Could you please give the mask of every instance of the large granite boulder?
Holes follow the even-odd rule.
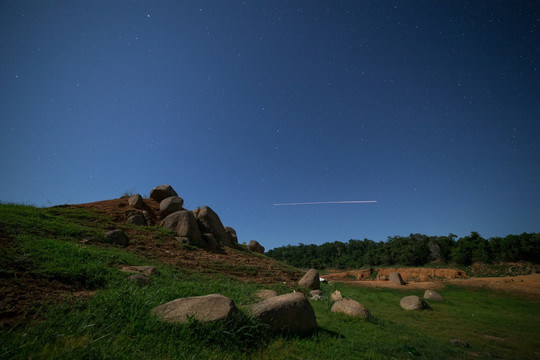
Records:
[[[104,242],[111,244],[123,246],[128,246],[129,244],[129,240],[127,236],[124,232],[124,231],[119,229],[115,229],[110,231],[106,233],[104,238]]]
[[[311,269],[299,280],[298,285],[302,287],[305,287],[312,290],[316,290],[320,289],[320,281],[319,272],[315,269]]]
[[[441,302],[446,300],[445,299],[442,295],[437,292],[433,290],[426,290],[423,297],[427,300],[437,301]]]
[[[153,188],[150,193],[150,197],[158,202],[160,202],[165,199],[172,196],[178,196],[178,195],[174,189],[169,185],[160,185]]]
[[[389,277],[389,281],[392,283],[399,285],[405,285],[405,283],[402,278],[400,274],[397,272],[392,272]]]
[[[238,311],[233,300],[219,294],[213,294],[209,295],[193,297],[181,298],[174,300],[154,308],[151,312],[166,322],[183,323],[187,322],[190,317],[202,322],[209,322],[229,319]]]
[[[178,237],[184,237],[189,238],[191,243],[194,245],[199,245],[201,238],[201,234],[196,220],[192,212],[186,210],[182,210],[171,214],[166,217],[163,221],[161,225],[163,227],[173,231]]]
[[[182,208],[184,201],[181,197],[176,196],[172,196],[164,199],[160,202],[160,213],[162,218],[164,218],[169,215],[175,212],[182,210]]]
[[[272,333],[282,332],[290,334],[305,336],[309,335],[317,328],[317,324],[314,310],[309,302],[302,293],[297,292],[273,297],[266,300],[251,305],[251,309],[252,315],[263,323],[268,325]]]
[[[249,244],[247,246],[248,250],[262,254],[264,254],[265,250],[265,248],[259,243],[255,240],[250,240]]]
[[[214,235],[219,244],[231,247],[232,243],[228,233],[226,231],[219,217],[209,206],[204,206],[199,209],[197,216],[197,222],[199,226],[201,233],[210,233]]]
[[[428,304],[423,301],[420,297],[413,295],[410,296],[406,296],[400,300],[400,305],[403,309],[408,310],[418,310],[429,309],[429,308]]]
[[[351,299],[344,299],[335,302],[331,309],[331,312],[340,313],[355,317],[360,317],[368,319],[370,315],[367,309],[363,305],[356,301]]]

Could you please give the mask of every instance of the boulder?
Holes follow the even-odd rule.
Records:
[[[317,324],[314,310],[309,302],[302,293],[296,292],[273,297],[263,301],[254,304],[250,306],[251,311],[254,318],[258,319],[263,323],[269,326],[271,333],[284,332],[290,334],[305,336],[310,335],[317,328]]]
[[[150,193],[150,197],[158,202],[160,202],[165,199],[172,196],[178,196],[178,195],[174,189],[169,185],[160,185],[153,188]]]
[[[133,224],[133,225],[146,226],[147,224],[145,217],[144,217],[143,213],[136,211],[130,211],[125,214],[126,216],[126,222]]]
[[[316,290],[320,289],[320,280],[319,273],[316,269],[311,269],[299,280],[298,285],[302,287],[306,287],[312,290]]]
[[[343,300],[343,298],[341,292],[339,290],[335,290],[334,293],[331,294],[330,298],[335,302]]]
[[[248,250],[262,254],[264,254],[265,248],[259,243],[255,240],[250,240],[249,244],[247,246]]]
[[[223,225],[218,215],[208,206],[204,206],[199,210],[197,218],[197,222],[199,226],[201,233],[210,233],[214,235],[218,243],[230,247],[232,244],[230,238]]]
[[[400,305],[403,309],[408,310],[417,310],[428,309],[429,307],[420,297],[413,295],[409,296],[406,296],[400,300]]]
[[[140,286],[147,285],[151,283],[151,282],[150,278],[144,275],[140,274],[134,274],[130,276],[129,275],[128,280],[133,282]]]
[[[119,229],[115,229],[110,231],[106,233],[104,238],[104,242],[111,244],[119,245],[124,246],[128,246],[129,244],[129,240],[127,236],[123,231]]]
[[[146,223],[148,226],[152,226],[154,225],[154,221],[153,221],[151,213],[148,211],[143,211],[143,215],[145,219]]]
[[[400,274],[397,272],[392,272],[389,277],[389,281],[392,283],[399,285],[405,285],[405,283],[402,278]]]
[[[196,220],[192,212],[186,210],[182,210],[171,214],[166,217],[163,221],[161,225],[163,227],[173,231],[178,237],[186,237],[190,239],[193,245],[199,245],[201,238],[201,234]]]
[[[261,299],[268,299],[279,295],[278,294],[276,291],[268,289],[264,289],[259,291],[254,295],[257,297]]]
[[[235,229],[231,227],[227,226],[226,225],[225,230],[229,236],[230,240],[232,244],[237,245],[238,243],[238,238]]]
[[[143,209],[145,206],[142,196],[140,194],[136,194],[130,197],[129,196],[128,202],[129,206],[130,206],[137,209]]]
[[[159,206],[160,208],[160,213],[162,218],[164,218],[169,215],[175,212],[182,210],[182,208],[184,201],[181,197],[176,196],[172,196],[166,198],[161,201]]]
[[[442,302],[443,300],[444,302],[445,298],[437,292],[433,290],[426,290],[423,297],[427,300],[438,301]]]
[[[211,252],[216,252],[220,247],[214,235],[210,233],[206,233],[202,235],[199,246],[203,249],[207,250]]]
[[[331,309],[331,312],[340,313],[355,317],[360,317],[368,319],[370,315],[367,309],[363,305],[356,301],[351,299],[343,299],[343,300],[335,302]]]
[[[181,323],[186,323],[190,317],[202,322],[209,322],[229,319],[238,311],[233,300],[224,296],[217,294],[193,297],[181,298],[174,300],[154,308],[151,312],[166,322]]]

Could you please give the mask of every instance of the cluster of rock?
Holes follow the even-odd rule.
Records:
[[[441,302],[445,300],[443,296],[437,292],[433,290],[426,290],[424,294],[423,299],[418,296],[414,295],[403,297],[400,301],[400,305],[403,309],[408,310],[419,310],[430,309],[430,306],[423,300],[429,300],[439,302]]]
[[[183,208],[184,201],[170,185],[160,185],[153,188],[150,193],[150,198],[159,203],[159,214],[153,215],[140,194],[136,194],[128,198],[128,205],[134,209],[127,210],[124,214],[126,222],[136,225],[154,225],[154,219],[159,220],[161,226],[174,232],[180,242],[196,246],[211,251],[215,251],[224,246],[238,248],[238,239],[236,231],[231,227],[223,225],[218,215],[208,205],[191,211]],[[125,246],[129,244],[129,240],[121,230],[114,230],[115,234],[106,234],[106,242]],[[251,240],[246,247],[253,252],[264,253],[264,248],[256,240]]]
[[[311,334],[317,327],[315,313],[311,305],[302,293],[295,292],[283,295],[274,295],[254,304],[248,306],[247,310],[254,318],[267,325],[270,333],[284,332],[290,334],[305,336]],[[239,312],[233,300],[220,294],[209,294],[211,295],[182,298],[171,301],[154,308],[151,312],[165,322],[184,323],[191,318],[204,322],[208,322],[220,320],[228,320]]]

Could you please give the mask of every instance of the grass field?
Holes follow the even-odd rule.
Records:
[[[45,300],[32,305],[30,315],[5,324],[0,329],[0,359],[412,359],[540,359],[540,307],[538,303],[509,294],[480,289],[447,287],[439,292],[447,299],[442,303],[430,302],[431,310],[416,312],[401,310],[399,300],[404,296],[412,294],[422,296],[422,291],[351,287],[340,284],[322,285],[324,299],[311,302],[316,314],[319,330],[308,338],[268,336],[264,327],[248,316],[242,308],[256,301],[253,293],[262,288],[271,288],[281,293],[291,292],[292,288],[279,283],[264,286],[253,282],[245,282],[214,272],[205,274],[154,261],[113,246],[81,244],[80,239],[87,237],[99,238],[113,225],[107,217],[88,210],[61,208],[44,209],[20,205],[0,204],[0,268],[2,315],[7,316],[15,300],[13,293],[32,283],[39,284],[39,289],[64,289],[62,301],[44,295]],[[149,313],[153,307],[177,298],[218,293],[232,298],[242,311],[232,321],[204,324],[193,321],[186,325],[163,324]],[[331,313],[329,296],[335,289],[365,305],[372,315],[368,321]],[[128,275],[119,271],[118,265],[153,265],[158,267],[150,285],[140,286],[126,280]],[[168,236],[159,227],[144,230],[149,242]],[[465,348],[449,343],[454,338],[465,340],[471,347]]]

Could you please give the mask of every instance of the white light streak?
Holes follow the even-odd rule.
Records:
[[[337,201],[315,202],[304,202],[282,203],[276,203],[272,205],[277,206],[289,206],[308,205],[312,205],[333,204],[351,204],[372,203],[377,203],[377,201],[375,200],[350,200],[348,201]]]

